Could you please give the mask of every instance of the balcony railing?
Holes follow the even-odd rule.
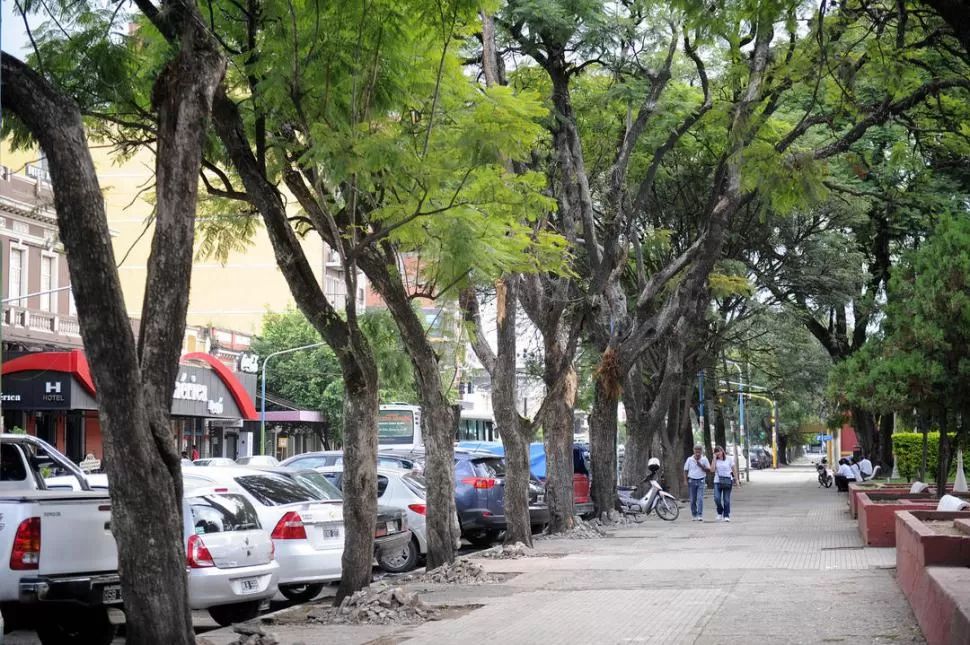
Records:
[[[58,336],[79,337],[81,333],[77,317],[36,310],[18,306],[11,303],[3,306],[2,322],[4,326],[15,330],[19,328],[33,332]]]

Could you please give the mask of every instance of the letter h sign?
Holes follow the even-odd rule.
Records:
[[[45,393],[50,394],[54,393],[59,394],[61,393],[61,382],[45,382]]]

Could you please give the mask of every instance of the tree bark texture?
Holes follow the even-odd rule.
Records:
[[[455,507],[454,494],[455,485],[454,444],[459,418],[458,408],[448,400],[441,381],[438,356],[410,299],[397,266],[396,255],[388,246],[381,255],[376,249],[363,249],[360,258],[360,266],[384,300],[396,322],[405,348],[414,368],[416,386],[423,414],[426,455],[426,477],[428,485],[427,512],[428,540],[427,566],[429,570],[454,561],[454,537],[458,527],[454,526]]]
[[[378,442],[377,437],[379,397],[376,365],[367,366],[374,371],[370,373],[354,369],[345,370],[344,429],[344,472],[342,487],[344,496],[343,513],[346,534],[342,559],[341,579],[336,602],[369,585],[372,580],[372,563],[374,556],[373,536],[377,509],[377,481],[376,470]],[[351,336],[360,335],[351,342],[359,346],[367,344],[359,329],[354,329]]]
[[[890,473],[893,466],[893,445],[892,436],[894,429],[895,415],[892,413],[885,413],[880,416],[878,427],[879,427],[879,453],[875,455],[876,463],[882,466],[883,470]]]
[[[156,83],[154,102],[160,115],[156,162],[158,204],[140,342],[136,345],[125,306],[100,190],[78,106],[22,63],[3,53],[3,107],[12,111],[34,134],[48,159],[61,239],[65,246],[83,340],[96,386],[112,502],[111,528],[117,542],[129,641],[143,643],[195,643],[188,603],[181,510],[181,471],[168,420],[185,323],[193,245],[195,202],[202,146],[215,90],[223,75],[226,62],[194,23],[187,23],[181,34],[180,51]]]
[[[622,399],[626,415],[626,434],[625,453],[621,472],[620,483],[626,486],[636,486],[645,478],[655,429],[646,424],[648,388],[642,369],[643,361],[638,361],[626,376]]]
[[[591,495],[597,517],[601,517],[617,508],[617,472],[616,449],[619,391],[601,378],[596,378],[593,408],[589,419],[590,429],[592,469]]]
[[[574,425],[574,410],[577,387],[577,374],[571,363],[576,350],[570,347],[561,327],[564,321],[561,307],[558,313],[541,328],[544,346],[544,367],[543,378],[548,399],[545,416],[542,420],[546,458],[546,501],[550,517],[548,531],[552,533],[566,532],[574,526],[575,504],[573,485],[574,467],[573,447]]]

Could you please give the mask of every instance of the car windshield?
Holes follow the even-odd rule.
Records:
[[[487,478],[505,478],[505,466],[504,461],[500,458],[485,458],[483,459],[477,459],[472,462],[476,476]]]
[[[236,477],[235,481],[261,503],[267,506],[274,506],[311,501],[317,501],[315,493],[286,477],[274,474],[269,473],[261,475],[249,475]]]
[[[188,502],[191,513],[191,519],[195,533],[200,535],[225,532],[259,529],[260,525],[255,510],[252,505],[244,496],[236,494],[215,494],[188,498]]]
[[[315,494],[319,500],[328,501],[339,501],[343,499],[341,491],[328,480],[326,476],[320,473],[312,472],[300,472],[289,475],[292,479]]]

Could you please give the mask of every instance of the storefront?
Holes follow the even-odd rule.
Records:
[[[19,428],[50,442],[77,463],[90,453],[100,460],[103,455],[94,384],[85,356],[79,349],[68,352],[43,352],[23,355],[5,362],[2,369],[2,397],[4,428],[8,431]],[[194,445],[202,456],[239,456],[251,454],[251,438],[241,431],[242,421],[257,419],[253,398],[256,387],[255,375],[235,373],[210,354],[195,353],[183,356],[174,388],[171,416],[173,434],[178,450],[190,455]]]

